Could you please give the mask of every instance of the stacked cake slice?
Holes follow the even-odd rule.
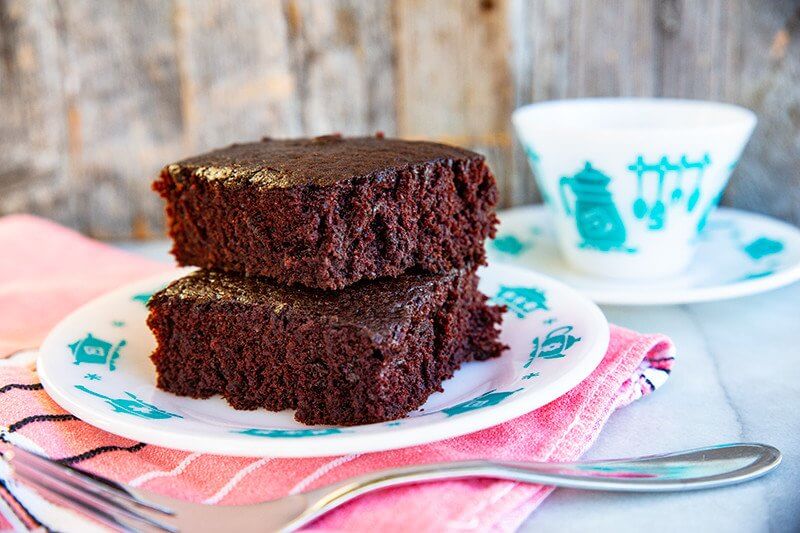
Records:
[[[439,144],[386,139],[329,136],[312,139],[270,140],[233,146],[166,166],[154,186],[165,199],[174,254],[181,264],[202,267],[152,296],[148,323],[159,343],[152,357],[158,373],[158,387],[176,394],[199,398],[220,394],[236,409],[296,409],[295,419],[308,424],[352,425],[396,419],[419,407],[465,361],[497,357],[504,347],[497,340],[501,312],[477,288],[476,267],[485,261],[483,241],[495,231],[496,182],[480,154]]]

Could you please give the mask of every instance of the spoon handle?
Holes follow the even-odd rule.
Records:
[[[465,461],[414,466],[378,471],[304,493],[309,503],[307,510],[290,525],[289,530],[299,526],[343,503],[368,492],[399,485],[429,481],[475,477],[503,479],[577,489],[631,492],[659,492],[696,490],[735,484],[762,476],[777,466],[781,459],[780,451],[771,446],[753,443],[719,445],[672,453],[625,459],[564,463]]]
[[[771,446],[751,443],[720,445],[672,453],[625,459],[567,463],[493,463],[501,468],[510,470],[517,480],[578,489],[636,492],[659,492],[696,490],[724,486],[742,482],[764,475],[781,463],[780,451]]]

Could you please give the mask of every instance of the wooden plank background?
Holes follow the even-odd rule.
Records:
[[[352,134],[383,131],[390,135],[441,140],[471,147],[487,155],[500,181],[504,207],[537,201],[538,195],[508,120],[514,107],[536,100],[582,96],[649,95],[717,99],[745,105],[758,112],[760,123],[725,196],[725,203],[800,222],[800,3],[793,0],[326,0],[0,0],[0,213],[34,211],[101,238],[149,238],[163,236],[162,205],[148,187],[157,170],[167,162],[236,140],[342,132]]]

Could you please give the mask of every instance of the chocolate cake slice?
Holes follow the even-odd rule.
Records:
[[[497,220],[493,210],[498,198],[495,180],[481,154],[441,144],[371,137],[351,138],[328,136],[311,139],[273,140],[234,145],[164,167],[154,187],[166,200],[170,234],[174,241],[173,253],[180,264],[270,277],[284,284],[297,284],[312,288],[339,289],[363,279],[396,276],[412,268],[434,274],[485,262],[483,240],[493,235]]]
[[[158,372],[158,387],[176,394],[202,399],[220,393],[236,409],[296,410],[295,419],[306,424],[356,425],[395,419],[422,405],[463,362],[497,357],[504,348],[498,339],[501,308],[487,304],[487,298],[477,290],[477,277],[472,270],[459,270],[441,275],[406,274],[397,278],[360,283],[336,292],[283,286],[268,280],[212,271],[200,270],[172,283],[150,299],[148,324],[159,343],[151,358]]]

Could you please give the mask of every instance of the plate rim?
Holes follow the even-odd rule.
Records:
[[[194,267],[178,268],[131,282],[103,294],[80,306],[59,321],[49,332],[39,348],[36,364],[39,377],[45,391],[59,406],[88,424],[118,436],[168,448],[194,452],[246,457],[302,458],[387,451],[435,442],[472,433],[498,425],[528,413],[561,397],[580,383],[598,367],[606,353],[610,340],[610,324],[600,308],[583,294],[552,277],[512,265],[497,263],[483,268],[517,271],[519,275],[540,280],[552,290],[572,295],[573,300],[581,302],[591,324],[596,324],[598,334],[585,356],[556,381],[518,397],[497,405],[463,414],[456,418],[435,419],[426,424],[408,427],[396,426],[369,433],[337,434],[330,438],[313,436],[293,440],[288,447],[286,438],[257,439],[239,435],[214,435],[206,439],[198,439],[196,434],[137,424],[137,420],[113,416],[113,412],[92,408],[91,403],[76,401],[77,395],[67,394],[57,379],[49,373],[46,353],[56,353],[57,343],[56,338],[78,315],[91,308],[130,293],[138,286],[167,282],[191,271]]]
[[[758,294],[784,287],[800,280],[800,259],[787,268],[760,278],[733,281],[733,283],[684,289],[666,288],[659,290],[632,290],[625,290],[570,286],[596,303],[602,305],[646,306],[677,305],[721,301]],[[721,206],[711,214],[711,219],[720,213],[736,217],[752,217],[781,228],[788,233],[794,233],[800,244],[800,228],[780,219],[767,215],[730,207]],[[519,216],[524,213],[535,212],[544,216],[549,216],[546,212],[548,208],[545,204],[534,204],[515,207],[499,211],[500,224],[497,230],[502,231],[503,215]],[[583,273],[568,266],[565,260],[561,257],[562,264],[570,268],[571,274],[589,282],[599,279]],[[541,274],[565,284],[570,283],[551,272]],[[540,272],[521,265],[509,263],[516,267],[536,273]],[[653,284],[659,280],[651,280]]]

